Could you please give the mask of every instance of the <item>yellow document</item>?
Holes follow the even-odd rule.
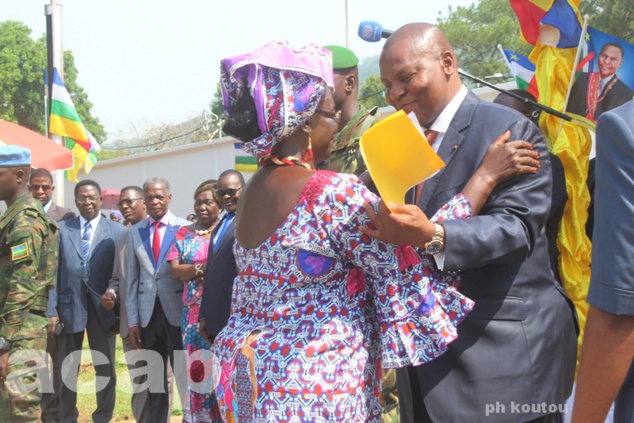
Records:
[[[419,125],[415,124],[403,111],[399,111],[380,121],[364,133],[360,139],[360,148],[367,167],[380,195],[386,204],[390,201],[396,204],[404,204],[407,191],[437,173],[445,164],[425,139]]]

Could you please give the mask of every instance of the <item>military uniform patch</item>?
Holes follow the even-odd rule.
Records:
[[[15,246],[11,247],[11,253],[12,261],[15,261],[21,259],[26,258],[30,256],[28,245],[26,242]]]

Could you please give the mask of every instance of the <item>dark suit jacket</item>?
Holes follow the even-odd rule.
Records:
[[[446,234],[444,273],[460,272],[462,281],[459,291],[476,301],[474,309],[458,327],[459,337],[440,358],[416,368],[420,389],[428,412],[434,421],[446,423],[476,421],[528,421],[545,413],[508,414],[513,404],[562,404],[571,393],[576,361],[576,335],[574,307],[561,286],[554,281],[550,268],[544,226],[549,212],[552,180],[546,145],[540,130],[524,116],[506,107],[480,100],[470,92],[456,113],[437,152],[446,164],[445,168],[425,183],[418,206],[430,217],[454,195],[460,192],[478,167],[492,141],[509,128],[512,133],[511,139],[523,139],[532,143],[543,159],[541,168],[537,174],[517,177],[496,187],[478,216],[469,219],[443,222]],[[502,404],[508,413],[485,416],[486,404]]]
[[[631,100],[634,96],[634,91],[619,79],[605,95],[604,99],[598,104],[594,116],[595,122],[603,112],[620,106]],[[585,116],[587,112],[587,101],[586,96],[589,77],[587,73],[582,73],[574,83],[571,91],[570,98],[568,102],[567,111],[581,116]]]
[[[88,266],[85,270],[82,263],[82,249],[80,221],[80,217],[60,222],[59,243],[59,259],[57,283],[55,289],[50,290],[47,315],[52,316],[58,316],[65,326],[64,333],[75,333],[83,331],[86,327],[88,315],[88,301],[91,301],[94,308],[98,311],[100,323],[105,332],[111,329],[116,320],[116,314],[112,311],[105,310],[100,303],[100,297],[106,291],[113,269],[115,249],[115,241],[126,232],[126,228],[120,224],[109,220],[102,215],[94,234],[91,246]]]
[[[551,269],[556,280],[561,284],[561,279],[559,273],[558,260],[560,254],[557,245],[557,238],[566,203],[568,198],[566,190],[566,179],[563,164],[557,155],[549,153],[549,157],[551,162],[552,174],[553,181],[551,199],[551,208],[546,223],[546,234],[548,242],[548,247]]]
[[[75,218],[76,214],[71,210],[57,205],[56,203],[52,202],[47,212],[47,215],[57,222],[64,220]]]
[[[210,243],[205,276],[199,317],[205,319],[208,335],[213,339],[226,325],[230,316],[233,282],[237,274],[236,262],[233,253],[233,246],[235,238],[235,217],[225,232],[216,249],[212,248],[214,242]],[[221,221],[215,228],[212,238],[220,228],[223,222]]]

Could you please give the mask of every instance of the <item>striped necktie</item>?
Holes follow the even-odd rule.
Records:
[[[90,250],[90,228],[91,230],[90,222],[86,222],[84,226],[81,239],[82,239],[82,246],[83,264],[85,268],[87,266]]]

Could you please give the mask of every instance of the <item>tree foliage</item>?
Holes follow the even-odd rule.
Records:
[[[504,48],[525,55],[531,54],[532,46],[520,40],[517,18],[508,0],[482,0],[468,7],[449,8],[447,18],[439,17],[437,25],[444,33],[453,47],[458,59],[459,67],[471,74],[481,78],[498,73],[508,74],[509,70],[501,53],[497,48],[498,43]]]
[[[628,42],[634,44],[634,2],[631,0],[596,0],[592,1],[584,0],[580,4],[580,11],[582,15],[589,15],[589,26],[619,38]]]
[[[379,76],[375,74],[367,76],[360,89],[359,96],[359,102],[369,109],[376,106],[383,107],[388,105],[384,95],[384,87],[380,80]]]
[[[0,22],[0,118],[9,121],[16,123],[45,135],[44,100],[44,73],[47,67],[47,53],[45,36],[35,41],[30,36],[32,30],[22,23],[14,21]],[[87,94],[77,83],[78,70],[76,69],[72,52],[66,51],[63,58],[64,62],[64,82],[82,121],[89,131],[102,143],[107,136],[105,130],[97,118],[92,115],[90,111],[93,105],[89,100]]]

